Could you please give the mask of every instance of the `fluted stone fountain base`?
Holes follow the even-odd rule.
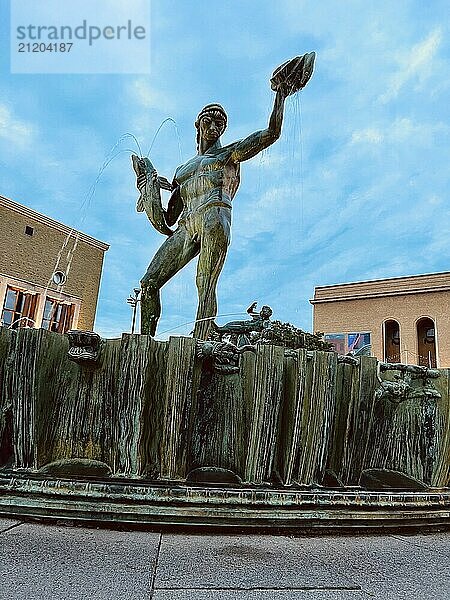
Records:
[[[402,529],[421,528],[450,528],[450,490],[432,490],[425,492],[371,492],[358,489],[350,490],[282,490],[260,487],[213,487],[181,485],[177,482],[162,482],[158,484],[115,479],[93,481],[44,479],[35,477],[3,474],[0,478],[0,516],[22,519],[40,519],[88,523],[138,525],[156,528],[171,527],[194,527],[243,528],[251,530],[293,530],[297,531]]]
[[[261,346],[249,353],[229,357],[229,349],[182,337],[160,343],[144,335],[125,335],[119,340],[100,340],[87,332],[72,333],[69,340],[79,348],[75,353],[67,337],[41,330],[0,331],[0,515],[5,516],[157,526],[205,526],[292,530],[449,526],[450,522],[450,372],[403,365],[386,365],[371,357],[340,357],[333,352],[286,351],[277,346]]]

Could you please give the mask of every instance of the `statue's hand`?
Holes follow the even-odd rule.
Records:
[[[247,312],[248,314],[252,314],[254,310],[255,310],[257,305],[257,301],[255,301],[248,307]]]
[[[164,177],[159,177],[157,173],[158,172],[154,171],[150,174],[146,172],[143,172],[137,176],[137,187],[141,193],[142,192],[150,176],[153,183],[158,183],[159,187],[166,190],[170,191],[174,190],[172,184]]]
[[[313,71],[315,59],[315,52],[310,52],[287,61],[281,65],[273,72],[271,80],[271,88],[283,97],[283,99],[305,87],[311,77]]]
[[[157,180],[160,187],[161,188],[166,190],[171,191],[173,190],[173,186],[171,182],[168,181],[165,177],[157,176]]]

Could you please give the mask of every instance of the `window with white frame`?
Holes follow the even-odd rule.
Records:
[[[34,325],[34,321],[38,297],[36,294],[31,293],[8,286],[6,292],[5,298],[2,310],[1,323],[4,326],[13,328],[24,327],[29,327]]]

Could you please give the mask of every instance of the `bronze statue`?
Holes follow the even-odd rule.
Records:
[[[315,57],[313,52],[286,62],[275,71],[271,80],[271,86],[276,92],[273,109],[266,129],[253,133],[244,139],[222,147],[220,139],[227,125],[227,114],[220,104],[208,104],[198,114],[195,124],[197,131],[197,155],[176,169],[172,184],[165,178],[158,176],[152,164],[147,160],[133,156],[133,164],[137,177],[137,186],[141,194],[138,204],[138,210],[144,210],[155,228],[168,236],[153,258],[141,282],[142,289],[141,304],[141,333],[154,335],[161,312],[160,289],[194,257],[199,256],[196,280],[199,299],[194,336],[200,339],[207,339],[211,325],[209,320],[217,314],[216,286],[225,260],[228,246],[230,242],[232,201],[240,184],[240,163],[253,157],[276,141],[281,135],[285,98],[305,86],[311,75]],[[167,209],[163,209],[160,200],[160,188],[172,190]],[[169,229],[178,221],[175,231]]]
[[[214,321],[211,321],[212,330],[222,338],[222,336],[227,335],[231,338],[229,341],[239,347],[250,345],[255,341],[251,336],[252,333],[261,333],[272,325],[270,319],[273,313],[272,309],[265,304],[258,313],[255,309],[258,302],[253,302],[246,311],[253,318],[250,320],[242,321],[231,321],[222,326],[218,326]]]

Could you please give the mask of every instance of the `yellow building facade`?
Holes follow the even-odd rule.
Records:
[[[63,333],[69,329],[93,329],[104,257],[109,245],[63,224],[5,197],[0,196],[0,325],[13,328],[26,326],[39,327]]]
[[[424,365],[442,368],[450,368],[450,272],[428,274],[315,287],[314,298],[310,300],[313,306],[313,329],[324,333],[326,339],[333,343],[337,351],[343,354],[370,353],[382,361]]]

